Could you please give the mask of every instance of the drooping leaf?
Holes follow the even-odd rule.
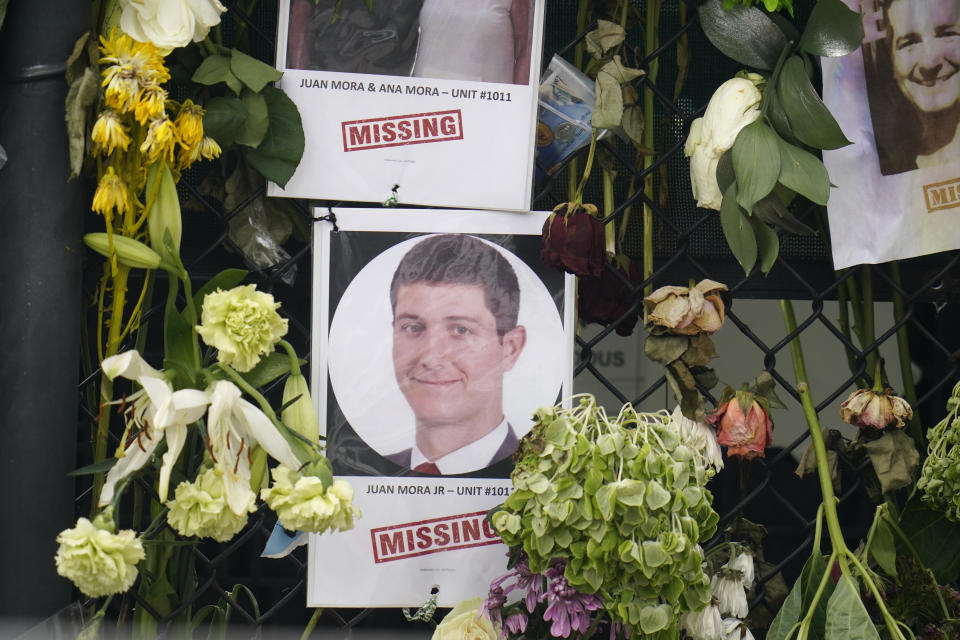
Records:
[[[766,636],[767,640],[788,640],[794,633],[802,612],[802,579],[798,579],[771,623]]]
[[[858,588],[851,578],[843,573],[834,592],[829,598],[825,628],[825,640],[879,640],[879,635],[860,597]]]
[[[765,275],[769,273],[778,258],[779,252],[779,238],[776,232],[772,228],[755,216],[749,218],[754,230],[757,241],[761,272]]]
[[[80,175],[85,157],[87,134],[87,126],[90,110],[96,100],[100,87],[99,76],[89,67],[85,67],[78,77],[70,84],[65,101],[65,118],[68,140],[70,175],[71,179]]]
[[[236,95],[239,95],[243,87],[242,82],[235,76],[231,70],[230,58],[220,55],[216,55],[207,56],[194,73],[191,79],[196,83],[209,86],[224,82],[233,90]]]
[[[286,184],[298,166],[304,150],[304,136],[301,118],[296,106],[284,92],[274,87],[264,87],[262,94],[266,100],[270,123],[266,134],[260,145],[255,149],[245,149],[245,156],[248,162],[266,178],[275,182],[282,187]]]
[[[891,492],[903,487],[910,486],[913,482],[913,474],[919,461],[919,454],[911,437],[899,430],[886,430],[880,438],[863,443],[879,480],[884,493]]]
[[[603,65],[598,72],[596,82],[596,98],[594,110],[591,120],[592,127],[600,128],[615,128],[620,126],[624,110],[622,86],[643,75],[643,71],[623,65],[619,56],[614,56],[612,60]]]
[[[266,101],[263,95],[245,89],[240,96],[246,116],[236,135],[235,143],[256,148],[263,140],[268,128],[269,120]]]
[[[834,118],[820,98],[807,75],[802,58],[796,55],[790,57],[784,64],[776,87],[780,103],[783,107],[795,136],[803,143],[818,149],[836,149],[852,143],[845,136]]]
[[[705,334],[698,334],[689,338],[689,346],[682,355],[682,359],[689,367],[706,366],[713,359],[718,357],[715,346],[709,336]]]
[[[896,549],[892,530],[886,520],[882,515],[878,515],[873,537],[870,546],[869,551],[872,556],[880,567],[890,576],[897,578],[896,559]]]
[[[193,297],[194,304],[198,311],[201,309],[204,297],[208,294],[220,289],[230,289],[239,285],[249,272],[243,269],[228,268],[221,271],[205,282],[203,286],[197,290]]]
[[[749,274],[756,262],[758,251],[756,236],[746,214],[737,202],[737,183],[732,183],[724,194],[720,211],[720,220],[723,231],[731,251],[741,265],[747,275]]]
[[[812,154],[783,140],[778,138],[778,143],[780,155],[780,169],[779,182],[785,186],[802,195],[817,204],[826,205],[829,195],[830,184],[826,169],[822,161]]]
[[[852,52],[859,47],[864,37],[862,22],[862,15],[848,8],[842,0],[818,0],[815,4],[799,42],[799,48],[816,56],[835,57],[842,56]]]
[[[284,73],[271,66],[236,49],[232,49],[230,60],[230,72],[253,92],[259,93],[268,83],[278,81]]]
[[[251,386],[258,388],[268,384],[281,376],[290,372],[290,358],[286,353],[272,352],[262,358],[254,368],[248,372],[240,374]]]
[[[819,550],[814,550],[804,567],[801,574],[802,590],[802,610],[807,611],[811,605],[815,594],[822,580],[827,569],[825,559]],[[827,613],[828,601],[835,588],[832,580],[828,578],[824,590],[817,603],[810,630],[810,637],[816,640],[821,640],[824,636],[824,629]]]
[[[625,30],[617,23],[602,19],[597,20],[597,28],[587,34],[584,41],[589,54],[595,58],[604,58],[624,41],[626,34]]]
[[[643,145],[643,136],[645,125],[644,116],[641,107],[637,105],[632,105],[625,108],[622,115],[621,124],[625,132],[635,144]]]
[[[812,234],[813,230],[798,220],[791,214],[775,191],[754,204],[753,215],[765,222],[777,228],[797,234]]]
[[[67,473],[68,476],[81,476],[104,472],[112,468],[118,460],[117,458],[111,457],[92,464],[79,468]]]
[[[212,98],[205,107],[205,113],[203,119],[203,128],[205,133],[215,139],[222,149],[232,146],[246,119],[246,110],[243,103],[240,99],[229,96],[218,96]]]
[[[770,193],[777,181],[780,171],[780,154],[778,144],[778,137],[761,118],[744,127],[739,133],[732,148],[732,160],[737,182],[737,202],[749,215],[755,203]]]
[[[759,9],[736,4],[728,10],[724,9],[722,0],[709,0],[699,7],[700,21],[704,31],[711,43],[724,54],[742,64],[762,70],[773,70],[781,51],[787,44],[787,40],[783,33],[765,13]]]
[[[922,503],[918,494],[914,494],[906,504],[901,514],[900,525],[925,565],[933,571],[940,583],[953,583],[960,575],[960,545],[956,544],[960,536],[960,523],[949,521],[942,512],[932,510]]]
[[[175,295],[170,295],[165,308],[164,321],[164,368],[172,369],[185,379],[180,382],[190,385],[193,381],[195,373],[194,364],[194,343],[195,337],[194,328],[183,316],[174,303]],[[175,291],[178,287],[178,280],[170,278],[169,285]]]
[[[773,87],[769,87],[768,91],[764,91],[763,100],[763,108],[773,127],[780,137],[790,142],[795,142],[796,138],[785,111],[780,101],[777,91]]]
[[[687,351],[690,343],[690,338],[683,336],[657,336],[651,335],[646,338],[644,342],[644,351],[648,358],[665,366],[678,359]]]

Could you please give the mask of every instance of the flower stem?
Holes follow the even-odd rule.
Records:
[[[870,265],[863,265],[861,275],[861,282],[863,297],[862,301],[863,333],[863,339],[862,348],[866,349],[871,344],[875,341],[875,328],[874,307],[873,303],[874,295],[872,272]],[[879,357],[879,351],[875,350],[867,354],[867,359],[866,363],[868,371],[874,371]]]
[[[653,245],[654,221],[653,212],[649,204],[654,196],[652,172],[647,174],[644,180],[644,199],[642,219],[643,236],[642,259],[643,279],[646,280],[653,275]],[[657,48],[658,38],[659,16],[662,0],[648,0],[646,17],[644,51],[648,56]],[[655,132],[653,118],[655,106],[653,92],[646,88],[644,92],[644,147],[651,150],[655,148]],[[657,59],[649,61],[647,80],[652,83],[656,83],[659,66]],[[648,171],[653,165],[653,157],[647,154],[644,158],[644,170]],[[648,283],[644,290],[644,295],[649,295],[652,291],[652,283]]]
[[[916,390],[913,375],[907,325],[903,324],[897,331],[898,354],[902,380],[904,397],[913,409],[917,403]],[[893,309],[895,322],[900,322],[903,318],[905,313],[903,296],[900,292],[901,280],[899,265],[899,261],[891,261],[890,266],[891,277],[895,285],[893,293]],[[923,450],[925,443],[923,432],[918,412],[914,411],[910,424],[910,432],[916,443],[918,450]]]
[[[613,212],[615,208],[613,179],[611,174],[608,170],[604,169],[602,173],[603,183],[603,214],[604,218],[609,217]],[[615,224],[608,222],[604,226],[606,253],[613,256],[617,253],[616,244],[616,229]]]
[[[312,633],[316,626],[320,617],[324,610],[323,608],[316,608],[314,611],[301,636],[301,640],[307,640]]]
[[[290,361],[290,375],[295,377],[302,375],[300,367],[299,357],[290,343],[285,340],[281,339],[279,341],[280,346],[286,351]]]
[[[590,176],[595,155],[598,132],[597,128],[593,128],[592,133],[591,141],[585,166],[584,171],[576,191],[574,201],[580,205],[583,201],[583,192],[586,184]]]

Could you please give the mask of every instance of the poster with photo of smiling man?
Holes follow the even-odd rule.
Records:
[[[356,503],[364,515],[354,530],[311,540],[311,545],[322,545],[323,571],[366,572],[349,586],[331,590],[324,580],[309,581],[307,602],[313,606],[409,606],[422,604],[434,584],[439,587],[439,603],[453,605],[502,568],[505,549],[483,516],[510,494],[514,450],[533,424],[533,412],[570,396],[572,381],[572,278],[544,266],[539,258],[540,233],[546,213],[531,213],[345,209],[332,211],[337,221],[318,221],[314,272],[313,393],[334,474],[353,484]]]

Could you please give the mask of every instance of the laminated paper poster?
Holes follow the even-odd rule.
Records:
[[[845,0],[851,8],[862,12],[866,37],[861,48],[848,56],[823,59],[824,101],[853,145],[823,154],[832,184],[828,208],[834,265],[838,269],[858,264],[882,262],[960,248],[960,0],[896,0],[884,4],[877,0]]]
[[[320,221],[315,232],[313,386],[320,421],[327,438],[327,452],[336,476],[348,480],[355,489],[355,503],[363,514],[352,531],[310,537],[308,606],[414,606],[424,603],[433,585],[439,588],[439,605],[449,606],[483,591],[492,579],[506,572],[506,548],[483,516],[511,493],[512,453],[532,425],[533,412],[570,396],[572,383],[572,277],[543,265],[539,258],[540,232],[546,213],[520,215],[505,212],[469,211],[335,209],[336,222]],[[350,576],[350,580],[329,580],[330,575]]]
[[[406,204],[527,211],[530,207],[537,94],[545,0],[393,0],[372,3],[372,9],[362,0],[345,0],[335,21],[333,0],[279,0],[277,67],[285,72],[279,86],[298,104],[307,144],[299,168],[283,189],[272,184],[268,195],[383,203],[396,187],[399,202]]]

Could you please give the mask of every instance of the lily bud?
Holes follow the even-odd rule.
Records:
[[[701,333],[712,334],[721,328],[724,320],[724,303],[719,293],[727,290],[726,285],[710,280],[703,280],[693,288],[673,286],[667,286],[657,289],[643,300],[650,311],[647,317],[647,324],[659,329],[658,333],[666,333],[678,335],[696,335]]]
[[[721,156],[732,147],[740,130],[761,117],[760,105],[762,97],[755,78],[736,77],[725,82],[713,94],[703,117],[693,121],[684,148],[684,155],[690,158],[690,171],[692,191],[699,207],[720,210],[722,197],[717,181],[716,174],[718,162]]]
[[[862,428],[873,428],[881,430],[891,427],[902,428],[912,418],[913,412],[909,404],[902,398],[893,394],[890,389],[879,391],[862,389],[854,392],[841,404],[840,413],[844,422]]]
[[[296,372],[287,378],[284,387],[282,399],[283,404],[286,408],[282,411],[281,418],[283,423],[311,442],[318,442],[319,438],[318,420],[314,409],[306,379],[303,375]],[[288,405],[296,397],[296,401]]]
[[[178,255],[181,242],[182,230],[181,210],[174,180],[169,168],[165,162],[157,162],[149,168],[146,184],[146,192],[149,203],[150,194],[157,193],[148,214],[147,223],[149,234],[150,245],[164,260],[173,265],[179,264],[179,258],[171,253],[164,241],[165,235],[169,232],[174,252]]]
[[[113,249],[119,262],[127,266],[135,268],[152,269],[159,267],[161,262],[161,257],[153,249],[138,241],[115,233],[112,237]],[[110,238],[108,234],[104,232],[87,233],[83,238],[85,244],[93,250],[107,258],[111,258]]]

